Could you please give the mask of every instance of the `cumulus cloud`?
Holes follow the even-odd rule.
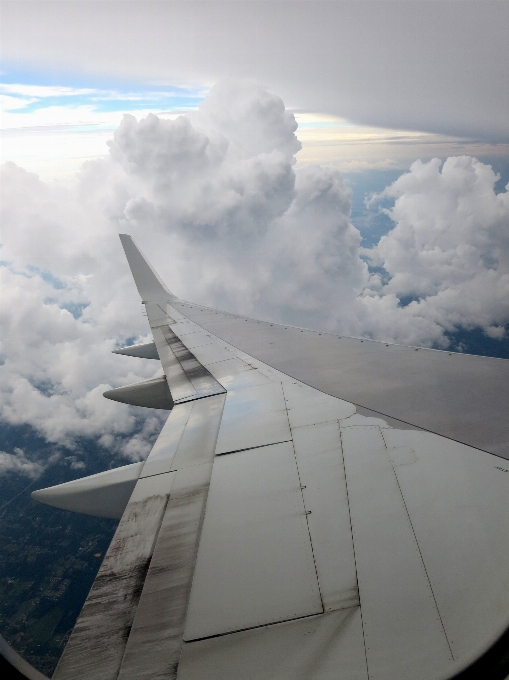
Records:
[[[110,157],[84,163],[73,189],[46,184],[12,163],[2,167],[3,278],[0,417],[12,424],[31,424],[50,441],[72,447],[76,438],[93,437],[106,449],[117,451],[134,460],[145,457],[161,423],[161,414],[116,404],[101,397],[105,389],[149,378],[161,371],[157,363],[110,354],[115,345],[148,339],[148,328],[116,234],[131,232],[171,288],[184,298],[259,317],[399,342],[446,346],[446,333],[459,327],[482,326],[491,338],[503,338],[508,318],[508,192],[494,193],[496,177],[491,168],[469,157],[415,164],[379,197],[394,203],[388,212],[395,226],[371,251],[361,249],[361,236],[350,220],[351,194],[338,171],[314,165],[295,170],[295,155],[299,149],[295,120],[280,98],[254,84],[226,81],[215,86],[196,112],[169,122],[151,114],[141,121],[126,115],[110,143]],[[379,267],[382,273],[370,274],[366,260]]]
[[[148,332],[117,236],[119,231],[129,231],[143,243],[152,242],[169,255],[170,280],[177,290],[186,290],[188,281],[196,281],[189,295],[206,293],[211,300],[232,290],[249,305],[259,295],[255,281],[271,275],[261,268],[246,280],[243,268],[256,263],[274,222],[288,211],[295,193],[294,153],[301,147],[295,135],[296,123],[279,98],[253,85],[233,83],[220,86],[192,119],[183,115],[170,122],[151,115],[140,121],[126,115],[110,144],[110,159],[84,163],[74,190],[47,184],[11,163],[2,167],[3,280],[2,321],[4,332],[1,352],[2,418],[12,424],[30,423],[51,442],[72,446],[77,437],[96,437],[101,445],[137,459],[146,455],[163,416],[103,400],[102,392],[109,387],[135,382],[161,372],[158,363],[110,355],[112,348],[130,341],[147,339]],[[240,260],[231,259],[236,250]]]
[[[282,99],[273,95],[254,83],[224,79],[216,85],[201,105],[197,121],[198,125],[203,124],[209,129],[216,130],[225,135],[231,144],[250,156],[270,153],[276,149],[282,152],[290,159],[301,149],[301,145],[295,135],[297,125],[294,115],[286,110]]]
[[[12,473],[22,474],[34,479],[38,477],[43,472],[43,465],[38,462],[30,460],[27,458],[23,450],[15,447],[13,455],[0,450],[0,475]]]
[[[65,194],[59,189],[44,185],[34,176],[9,163],[2,168],[2,185],[3,265],[0,269],[2,296],[0,319],[2,330],[0,378],[2,394],[2,418],[11,424],[31,424],[51,442],[72,446],[76,436],[119,435],[118,446],[122,445],[121,439],[140,426],[140,416],[132,409],[119,409],[101,396],[106,388],[151,377],[156,373],[155,363],[112,361],[111,350],[134,336],[144,336],[147,332],[136,304],[124,290],[125,274],[115,253],[116,239],[94,231],[97,227],[96,216],[104,229],[104,217],[89,213],[90,226],[82,213],[87,211],[74,196]],[[158,417],[150,416],[149,420],[161,422]],[[70,212],[76,219],[68,220]]]
[[[369,254],[373,262],[383,266],[388,275],[388,281],[378,286],[380,294],[413,299],[403,312],[410,317],[421,317],[450,332],[460,327],[468,329],[481,326],[491,338],[502,338],[505,334],[505,326],[509,321],[509,191],[495,193],[495,184],[499,178],[490,167],[470,156],[448,158],[443,164],[438,158],[426,163],[417,161],[378,198],[394,198],[394,206],[386,211],[396,225]]]
[[[293,114],[287,112],[281,99],[253,84],[226,81],[216,86],[189,120],[163,121],[153,116],[138,122],[127,115],[110,143],[111,158],[120,160],[135,194],[124,207],[125,229],[141,238],[149,230],[170,244],[168,249],[180,255],[175,260],[188,297],[212,304],[221,303],[243,313],[256,313],[272,318],[312,323],[326,316],[329,327],[335,310],[362,290],[368,279],[367,267],[358,257],[360,235],[348,219],[351,208],[350,192],[337,171],[312,166],[295,173],[295,154],[301,148],[295,132],[297,126]],[[137,158],[136,164],[124,163],[125,158]],[[173,161],[175,147],[179,149],[178,160]],[[159,132],[157,143],[152,135],[156,128]],[[186,161],[185,169],[180,165],[184,157]],[[201,275],[194,275],[198,265]]]

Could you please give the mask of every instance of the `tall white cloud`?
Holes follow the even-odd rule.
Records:
[[[505,324],[509,323],[509,191],[495,193],[495,184],[499,178],[490,167],[471,157],[451,157],[442,164],[438,158],[426,163],[416,161],[407,172],[383,192],[383,196],[396,199],[388,213],[397,226],[384,236],[371,254],[374,261],[383,265],[391,279],[380,288],[384,295],[393,294],[400,298],[409,296],[417,300],[409,305],[407,313],[434,321],[449,332],[460,326],[467,328],[482,327],[492,337],[503,337]]]
[[[1,417],[12,424],[30,423],[50,441],[71,446],[77,437],[94,437],[104,446],[133,459],[145,456],[161,420],[159,415],[110,402],[101,397],[104,389],[151,377],[160,370],[157,363],[113,355],[109,351],[130,338],[148,338],[148,329],[116,234],[130,232],[174,291],[182,297],[246,314],[353,334],[417,344],[446,343],[444,333],[460,325],[480,325],[493,337],[500,337],[508,320],[508,193],[494,194],[495,176],[489,167],[470,158],[449,159],[441,170],[439,162],[417,163],[384,193],[396,202],[390,213],[396,227],[370,252],[362,251],[360,234],[350,221],[351,195],[339,172],[315,165],[296,171],[295,154],[299,149],[295,121],[280,98],[253,84],[227,81],[214,87],[196,113],[169,121],[151,115],[139,121],[127,115],[111,140],[109,159],[84,163],[74,190],[47,184],[11,163],[2,167],[3,280],[1,394]],[[385,267],[388,277],[370,276],[364,256]],[[410,295],[420,299],[402,308],[400,298]]]

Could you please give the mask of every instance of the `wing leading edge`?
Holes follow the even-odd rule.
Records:
[[[497,457],[427,431],[392,427],[383,419],[359,414],[354,403],[323,393],[249,355],[186,316],[186,306],[168,290],[128,236],[121,239],[147,314],[173,407],[148,459],[132,470],[119,526],[53,677],[57,680],[79,677],[87,680],[169,678],[184,680],[293,679],[297,678],[405,680],[451,678],[478,660],[499,640],[509,626],[509,507],[507,500],[508,471]],[[52,496],[65,497],[66,508],[84,512],[84,489],[106,499],[108,482],[103,476],[99,483],[90,478],[33,494],[49,504]],[[76,484],[76,503],[73,509],[71,484]],[[111,485],[120,483],[111,470]]]

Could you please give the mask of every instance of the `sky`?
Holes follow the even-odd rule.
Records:
[[[46,441],[71,448],[86,437],[130,461],[145,457],[163,416],[104,400],[103,390],[158,375],[156,363],[110,354],[115,347],[149,339],[148,328],[116,234],[131,233],[173,292],[185,299],[264,319],[392,342],[468,351],[473,336],[495,354],[506,345],[509,322],[509,86],[506,66],[509,61],[509,3],[465,0],[222,2],[110,0],[106,1],[2,2],[1,41],[1,282],[0,419],[11,426],[32,426]],[[41,470],[19,449],[0,453],[0,470],[36,475]]]

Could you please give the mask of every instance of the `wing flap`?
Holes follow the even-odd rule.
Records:
[[[323,610],[297,469],[292,444],[286,443],[219,456],[215,458],[206,515],[197,560],[184,637],[187,641],[315,614]]]

